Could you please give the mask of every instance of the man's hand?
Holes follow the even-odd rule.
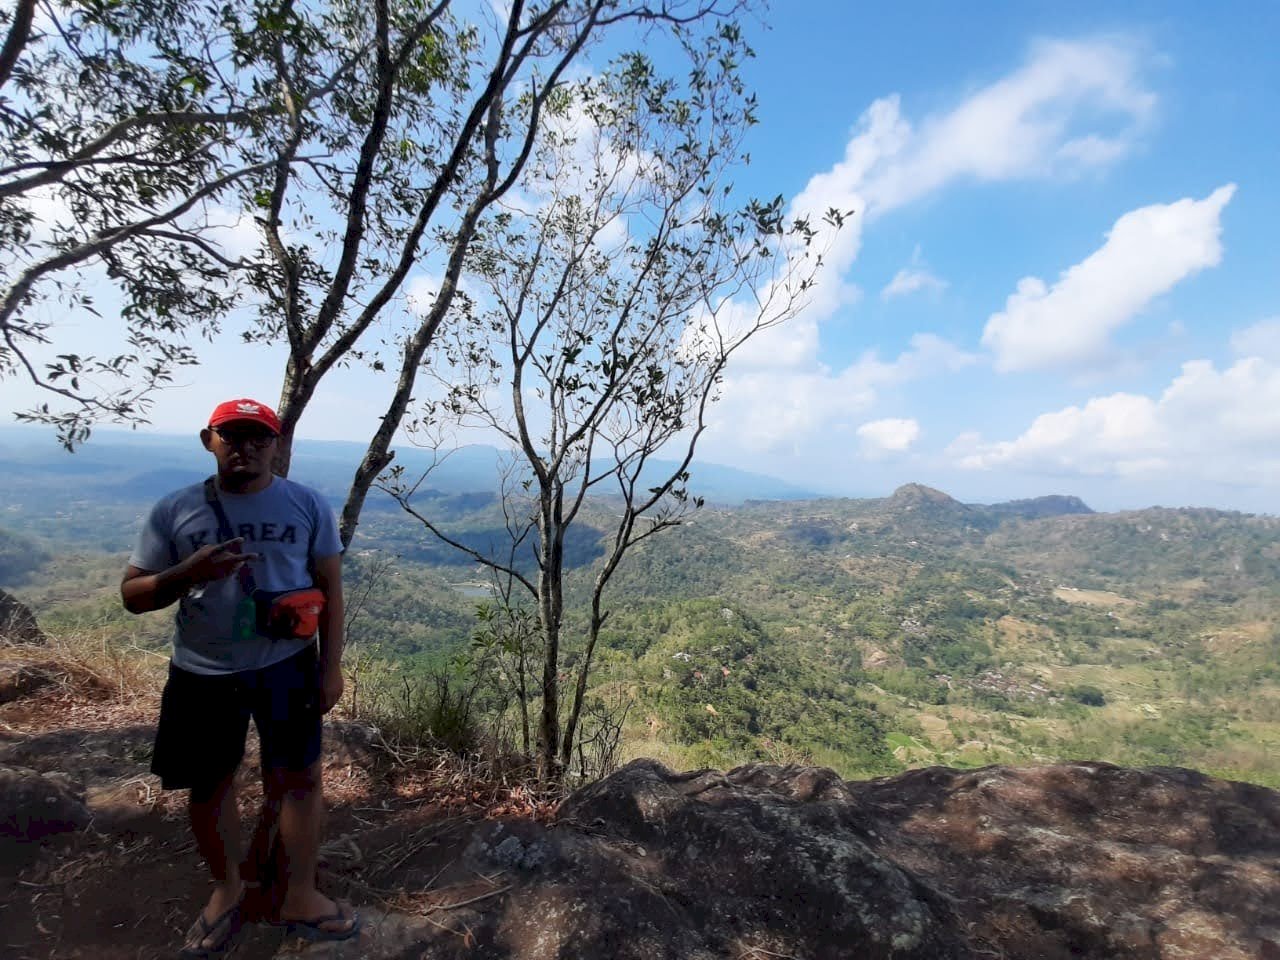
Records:
[[[186,594],[193,586],[226,578],[249,560],[257,559],[257,555],[240,553],[244,538],[234,538],[225,542],[203,546],[189,557],[169,568],[158,572],[145,570],[129,565],[121,585],[122,598],[126,609],[133,613],[142,613],[164,608]]]
[[[246,562],[257,559],[258,555],[242,553],[243,538],[237,537],[221,543],[206,545],[198,549],[182,563],[184,577],[193,584],[205,583],[222,579],[234,573]]]
[[[320,704],[322,713],[327,714],[340,701],[344,688],[344,680],[340,665],[324,666],[321,671],[321,697]]]

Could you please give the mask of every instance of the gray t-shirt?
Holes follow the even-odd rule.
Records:
[[[258,493],[239,495],[218,490],[233,536],[244,537],[243,552],[260,555],[248,564],[254,586],[266,592],[312,587],[309,561],[334,556],[343,550],[332,510],[315,490],[276,476],[270,485]],[[179,667],[199,674],[223,674],[264,667],[301,651],[314,639],[274,639],[259,634],[252,602],[247,598],[242,578],[234,575],[196,587],[179,601],[175,622],[173,663]],[[159,501],[147,517],[128,563],[147,572],[161,572],[191,555],[202,546],[221,541],[216,513],[206,499],[203,482],[178,490]]]

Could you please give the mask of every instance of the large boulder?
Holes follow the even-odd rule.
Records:
[[[47,638],[39,627],[35,617],[27,606],[12,595],[0,588],[0,644],[8,643],[43,644],[47,642]]]
[[[826,769],[748,765],[727,773],[674,774],[653,761],[637,761],[613,776],[574,794],[563,805],[559,823],[584,831],[614,851],[615,871],[587,867],[598,882],[581,890],[592,908],[577,913],[565,932],[593,949],[556,955],[585,957],[605,949],[622,957],[751,955],[746,948],[799,957],[910,957],[1009,956],[1045,958],[1280,958],[1280,792],[1176,768],[1129,769],[1096,762],[961,771],[935,767],[880,780],[847,783]],[[537,905],[549,916],[563,899],[544,894],[527,908],[507,905],[507,929],[523,914],[528,935],[538,928]]]
[[[728,772],[673,773],[654,761],[639,761],[567,798],[550,828],[529,820],[490,821],[471,835],[455,880],[427,890],[435,916],[370,910],[359,941],[313,948],[304,955],[317,960],[389,960],[418,955],[491,960],[684,960],[796,958],[1035,958],[1039,960],[1280,960],[1280,792],[1172,768],[1126,769],[1095,762],[961,771],[937,767],[866,782],[847,782],[825,769],[750,765]]]
[[[950,894],[977,949],[991,955],[1045,958],[1206,958],[1240,960],[1280,956],[1280,792],[1252,785],[1220,780],[1180,768],[1131,769],[1096,761],[1025,767],[991,767],[969,771],[932,768],[848,786],[876,852],[921,881]]]
[[[563,804],[557,827],[546,837],[509,823],[474,841],[493,867],[505,868],[520,889],[498,919],[493,938],[520,957],[572,960],[606,956],[614,960],[702,960],[730,956],[802,956],[817,960],[851,957],[943,960],[972,956],[948,900],[873,850],[847,786],[833,772],[815,768],[742,768],[727,775],[713,771],[677,775],[652,760],[637,760],[607,779],[576,793]]]
[[[77,829],[89,824],[92,815],[67,777],[57,774],[42,774],[28,768],[0,766],[0,839],[23,842],[37,841],[48,835]]]

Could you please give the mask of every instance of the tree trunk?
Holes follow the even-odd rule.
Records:
[[[28,42],[36,5],[34,0],[19,0],[13,12],[10,29],[0,53],[0,85],[8,82],[18,59]]]
[[[560,737],[558,684],[559,680],[559,645],[563,603],[562,597],[563,577],[563,534],[560,496],[544,492],[539,526],[541,565],[538,582],[539,612],[545,640],[545,649],[542,688],[542,709],[540,722],[538,752],[539,777],[546,782],[557,782],[562,778],[564,769],[559,760]]]
[[[572,750],[585,697],[586,686],[594,651],[603,619],[600,610],[600,597],[598,591],[593,593],[588,640],[576,682],[573,705],[564,732],[562,750],[562,761],[567,768],[572,759]]]
[[[527,643],[528,638],[522,627],[518,635],[519,641],[518,692],[522,725],[522,740],[524,757],[529,757],[531,753],[531,741],[528,702],[528,672]]]
[[[559,740],[558,705],[558,665],[559,625],[554,619],[550,597],[544,587],[546,576],[539,579],[540,605],[540,614],[545,641],[545,653],[542,686],[542,704],[538,740],[538,777],[546,783],[559,780],[558,754]]]
[[[293,441],[297,425],[315,391],[318,381],[308,376],[309,362],[304,358],[291,357],[287,363],[277,410],[281,425],[281,435],[277,444],[272,466],[272,472],[281,477],[288,477],[291,466]]]

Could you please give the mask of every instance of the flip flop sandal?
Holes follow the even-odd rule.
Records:
[[[241,903],[238,902],[211,922],[205,920],[202,908],[195,921],[187,933],[184,945],[178,955],[183,960],[200,960],[221,955],[232,943],[241,926]],[[211,938],[214,946],[206,947],[202,944]]]
[[[298,920],[282,920],[288,935],[316,942],[343,941],[356,937],[360,933],[361,923],[359,914],[353,909],[336,900],[334,902],[338,909],[334,913],[306,921]],[[326,929],[323,924],[341,922],[350,917],[350,927],[339,930]]]

